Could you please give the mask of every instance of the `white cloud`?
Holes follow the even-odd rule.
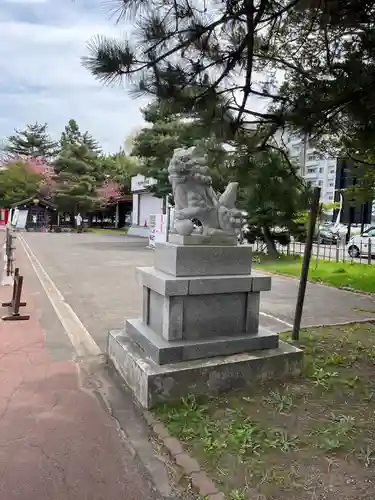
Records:
[[[41,3],[46,3],[50,0],[2,0],[6,3],[13,4],[23,4],[36,3],[40,4]]]
[[[0,14],[0,136],[6,136],[12,133],[14,128],[23,128],[27,123],[48,122],[51,133],[57,138],[70,118],[76,119],[81,129],[88,130],[96,137],[107,151],[117,151],[127,135],[131,134],[143,124],[139,108],[147,102],[132,99],[126,89],[105,87],[94,79],[89,72],[81,66],[80,59],[86,52],[85,43],[93,34],[121,35],[121,30],[108,20],[104,10],[98,6],[94,11],[92,5],[99,5],[91,0],[8,0]]]

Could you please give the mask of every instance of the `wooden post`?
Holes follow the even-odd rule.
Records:
[[[20,270],[16,269],[14,279],[12,298],[10,302],[6,303],[2,303],[2,307],[8,307],[8,315],[2,317],[2,320],[7,321],[24,320],[28,320],[31,316],[28,314],[20,314],[19,311],[20,307],[26,306],[26,302],[21,302],[22,291],[23,285],[23,277],[19,275],[19,271]]]
[[[302,266],[299,286],[292,334],[292,340],[298,340],[302,316],[305,295],[310,261],[311,257],[313,243],[313,239],[317,217],[319,209],[320,191],[320,187],[314,188],[313,197],[311,204],[308,222],[307,238],[304,251],[304,256]]]

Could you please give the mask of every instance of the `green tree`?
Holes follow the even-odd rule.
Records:
[[[46,159],[50,159],[54,157],[57,151],[57,143],[50,138],[47,129],[47,124],[40,124],[36,123],[27,125],[24,130],[15,130],[15,134],[8,137],[3,148],[4,152],[14,157],[41,157]]]
[[[101,159],[85,144],[76,145],[66,143],[59,155],[54,164],[55,171],[57,175],[54,198],[61,211],[70,212],[73,216],[79,212],[84,213],[90,210],[95,204],[97,197],[97,190],[101,185],[104,179]]]
[[[137,157],[139,162],[138,172],[148,177],[152,177],[159,182],[150,189],[156,196],[161,197],[171,194],[171,186],[168,180],[168,165],[175,149],[183,147],[190,147],[194,145],[200,145],[208,154],[208,166],[210,167],[214,188],[220,190],[223,186],[223,179],[225,171],[224,161],[226,157],[225,151],[214,137],[207,138],[206,132],[200,123],[193,120],[182,119],[172,114],[165,114],[160,103],[154,103],[143,110],[144,119],[150,126],[144,128],[133,138],[131,155]]]
[[[253,132],[252,148],[262,149],[276,129],[288,126],[313,136],[334,135],[353,152],[358,140],[361,151],[374,144],[375,128],[375,86],[375,54],[374,31],[375,5],[372,0],[244,0],[220,2],[209,0],[202,3],[189,0],[175,0],[171,5],[163,0],[131,0],[122,2],[119,8],[119,20],[132,15],[137,25],[137,32],[130,32],[128,40],[119,40],[96,36],[88,44],[88,55],[83,58],[83,64],[95,77],[106,83],[112,83],[130,76],[136,92],[160,98],[176,112],[198,117],[209,131],[215,130],[218,136],[230,140],[252,128]]]
[[[131,186],[131,177],[136,175],[138,167],[136,159],[133,158],[122,151],[118,153],[99,157],[102,163],[103,174],[106,180],[109,180],[117,184],[122,194],[129,194]]]
[[[297,237],[304,227],[304,221],[299,220],[301,213],[307,211],[310,191],[304,181],[298,174],[297,167],[290,163],[284,155],[271,149],[253,154],[244,144],[235,154],[234,162],[236,179],[240,182],[241,190],[241,206],[247,213],[247,221],[250,226],[260,230],[270,255],[277,255],[275,243],[278,234],[274,232],[275,226]]]
[[[89,149],[97,154],[101,153],[101,148],[98,142],[87,131],[82,134],[77,123],[74,119],[70,119],[61,136],[60,143],[60,148],[63,150],[68,145],[80,145],[84,144]]]
[[[7,168],[0,170],[0,201],[2,206],[9,207],[13,204],[28,198],[38,192],[40,186],[43,181],[43,177],[39,174],[31,171],[23,161],[19,160],[9,164]]]

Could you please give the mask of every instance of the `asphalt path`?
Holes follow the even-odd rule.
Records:
[[[141,288],[136,280],[135,269],[139,266],[153,266],[153,251],[147,248],[147,240],[124,235],[87,233],[80,234],[72,233],[23,233],[23,238],[49,278],[90,334],[101,350],[105,349],[107,334],[110,329],[123,327],[125,319],[140,317],[141,311]],[[302,322],[302,326],[312,326],[360,321],[375,318],[375,301],[369,297],[317,284],[308,283]],[[261,293],[261,325],[275,332],[290,330],[293,322],[298,286],[298,280],[274,275],[272,279],[272,291]]]

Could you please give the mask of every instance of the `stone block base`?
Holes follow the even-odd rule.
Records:
[[[201,339],[174,341],[171,342],[164,339],[141,321],[137,319],[126,320],[126,331],[129,339],[138,344],[153,361],[160,365],[217,356],[229,355],[256,350],[277,348],[279,340],[278,334],[269,331],[262,328],[255,334],[247,334],[231,335],[216,337],[209,339]]]
[[[215,395],[227,390],[241,388],[272,379],[280,379],[287,376],[300,374],[303,354],[301,350],[289,344],[280,341],[278,348],[239,354],[230,356],[209,358],[163,365],[158,365],[152,361],[138,345],[131,341],[124,330],[114,330],[109,333],[107,351],[110,360],[122,377],[127,386],[131,389],[135,397],[144,408],[150,408],[161,402],[176,400],[188,394],[203,395]]]

